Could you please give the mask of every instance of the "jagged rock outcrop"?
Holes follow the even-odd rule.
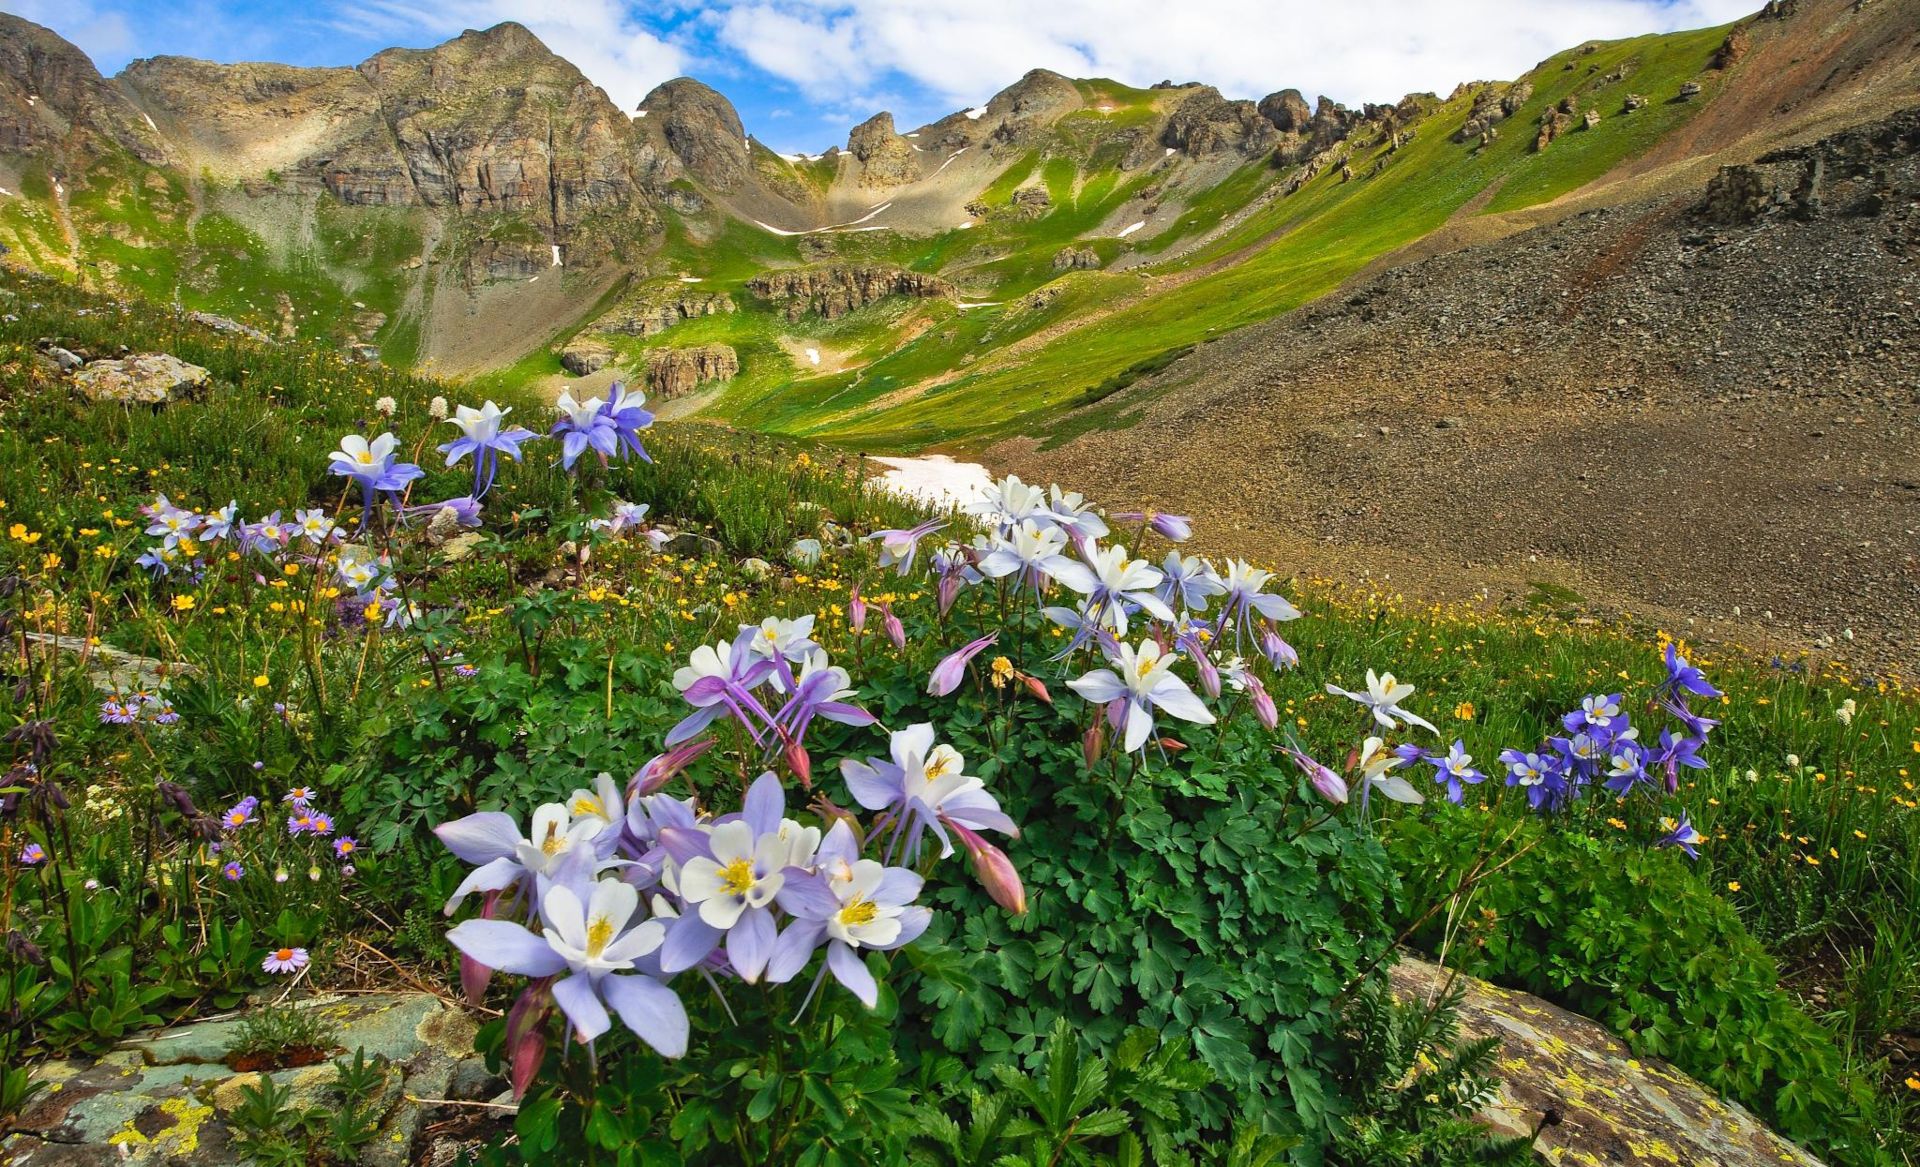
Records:
[[[1827,211],[1854,219],[1873,219],[1904,200],[1910,207],[1920,187],[1911,176],[1914,158],[1920,155],[1920,107],[1884,121],[1838,134],[1813,144],[1767,153],[1750,164],[1723,167],[1709,182],[1704,197],[1693,210],[1699,219],[1726,226],[1746,225],[1768,216],[1782,215],[1805,220],[1817,218]],[[1919,239],[1903,239],[1901,230],[1893,230],[1882,243],[1891,253],[1902,254]],[[1905,235],[1920,235],[1920,215],[1909,215]],[[1904,184],[1894,176],[1896,165],[1908,173]]]
[[[169,160],[164,142],[123,94],[102,77],[86,54],[51,30],[11,14],[0,12],[0,154],[52,153],[62,169],[75,168],[116,145],[128,149],[143,161],[157,165]]]
[[[1709,68],[1716,70],[1724,70],[1731,67],[1744,57],[1751,45],[1751,36],[1744,26],[1734,28],[1717,48],[1709,63]]]
[[[1232,151],[1249,158],[1268,153],[1278,141],[1279,132],[1272,121],[1262,114],[1252,102],[1227,100],[1213,87],[1201,87],[1192,91],[1174,110],[1161,134],[1162,144],[1196,157]]]
[[[1533,87],[1530,82],[1522,81],[1509,85],[1488,84],[1477,92],[1465,123],[1455,136],[1455,141],[1466,142],[1481,140],[1501,122],[1517,113],[1532,95]]]
[[[679,323],[700,317],[732,313],[736,307],[731,297],[724,293],[687,291],[684,285],[674,285],[667,288],[648,290],[619,305],[593,323],[592,331],[645,337],[659,334]]]
[[[357,69],[375,91],[422,203],[465,210],[519,212],[560,236],[589,211],[628,207],[641,200],[629,119],[571,64],[560,58],[522,26],[509,22],[481,32],[471,31],[429,50],[389,49],[370,58]]]
[[[1053,269],[1057,272],[1097,269],[1102,266],[1099,254],[1090,247],[1067,247],[1056,253],[1052,262]]]
[[[739,373],[739,363],[734,348],[721,344],[712,344],[695,347],[656,349],[650,353],[646,376],[649,392],[661,398],[671,398],[691,391],[704,383],[730,380]]]
[[[786,318],[794,322],[812,313],[830,319],[891,296],[958,299],[958,290],[953,284],[937,276],[886,265],[831,265],[769,272],[754,277],[746,287],[756,297],[782,304]]]
[[[892,115],[882,111],[855,127],[850,133],[848,149],[861,164],[860,181],[863,186],[892,186],[909,182],[918,176],[919,167],[917,157],[911,143],[895,131]]]
[[[1299,90],[1290,88],[1265,96],[1257,105],[1258,112],[1276,127],[1283,134],[1304,133],[1313,115],[1313,110]]]
[[[687,76],[669,80],[648,93],[637,108],[648,133],[658,133],[673,156],[695,177],[717,192],[730,193],[745,184],[751,172],[751,155],[737,111],[725,97],[708,86]]]
[[[1741,1105],[1723,1100],[1661,1059],[1636,1055],[1598,1024],[1531,995],[1501,988],[1411,957],[1401,957],[1389,974],[1395,996],[1426,1002],[1457,981],[1466,991],[1460,1015],[1463,1039],[1498,1038],[1501,1088],[1476,1117],[1495,1131],[1512,1137],[1540,1133],[1533,1152],[1541,1162],[1590,1164],[1594,1167],[1666,1167],[1674,1163],[1711,1163],[1727,1167],[1820,1167],[1811,1156],[1773,1133]],[[1549,1111],[1558,1121],[1542,1125]]]

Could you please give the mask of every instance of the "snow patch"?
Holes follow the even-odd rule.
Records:
[[[679,282],[686,283],[697,283],[702,282],[703,277],[685,275],[679,276]]]
[[[1173,147],[1166,147],[1163,156],[1171,156],[1176,153],[1176,149]]]
[[[956,230],[967,230],[973,228],[976,224],[970,220],[957,225]]]
[[[971,309],[998,306],[1003,302],[996,301],[992,302],[976,302],[956,301],[956,308],[961,311],[965,311]]]
[[[809,347],[804,350],[805,354],[812,365],[817,366],[821,363],[821,357],[818,349]]]
[[[967,151],[968,147],[962,147],[952,155],[945,159],[929,178],[936,176],[946,169],[952,162]]]
[[[879,479],[880,487],[908,497],[943,507],[970,509],[979,506],[994,483],[993,475],[980,463],[958,462],[945,455],[928,455],[919,457],[874,457],[873,461],[889,468]]]
[[[556,244],[551,246],[552,254],[552,261],[550,266],[557,267],[562,266],[562,255],[560,245]]]
[[[1124,238],[1146,226],[1146,222],[1143,220],[1130,225],[1118,232],[1117,238]]]
[[[12,192],[0,186],[0,196],[11,197],[15,197]]]
[[[149,129],[157,132],[157,127],[149,115],[143,112],[142,116]]]
[[[970,120],[978,120],[988,111],[983,107],[975,107],[967,110],[963,111],[963,115]]]
[[[790,237],[816,233],[840,231],[866,231],[885,230],[890,228],[882,226],[863,227],[859,226],[890,208],[894,204],[890,201],[874,208],[859,218],[848,222],[817,228],[801,230],[791,230],[775,227],[757,219],[750,220],[756,225],[777,236]]]
[[[911,132],[903,136],[909,139],[914,139],[918,138],[919,134],[916,130],[916,132]]]

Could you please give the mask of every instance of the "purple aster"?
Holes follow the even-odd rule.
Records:
[[[222,866],[222,875],[229,881],[238,881],[245,875],[245,867],[239,860],[232,860]]]

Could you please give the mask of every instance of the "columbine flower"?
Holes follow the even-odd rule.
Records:
[[[1524,788],[1531,807],[1537,809],[1555,804],[1567,787],[1557,759],[1550,754],[1527,752],[1511,749],[1502,752],[1499,760],[1508,767],[1506,785]]]
[[[1426,753],[1416,747],[1403,747],[1389,751],[1380,737],[1368,737],[1364,741],[1359,754],[1359,765],[1363,783],[1363,806],[1370,791],[1377,790],[1386,797],[1397,802],[1416,804],[1424,803],[1425,799],[1405,778],[1391,772],[1395,769]]]
[[[1718,698],[1723,694],[1707,681],[1702,671],[1692,665],[1687,658],[1678,654],[1677,643],[1669,642],[1664,655],[1667,674],[1664,685],[1668,692],[1676,697],[1684,693],[1710,698]]]
[[[943,520],[929,519],[908,529],[886,529],[870,533],[865,539],[880,542],[879,568],[897,565],[899,574],[905,576],[910,572],[918,552],[920,540],[929,534],[942,529],[947,525]]]
[[[997,641],[998,633],[993,633],[972,641],[944,657],[937,665],[930,676],[927,691],[931,696],[942,697],[949,695],[957,688],[964,676],[967,665],[983,650]]]
[[[153,521],[146,531],[147,535],[163,536],[163,547],[171,549],[193,534],[202,521],[198,515],[173,505],[164,494],[160,494],[149,509]]]
[[[1104,549],[1090,539],[1083,547],[1083,562],[1061,558],[1049,568],[1055,579],[1068,588],[1086,597],[1086,620],[1123,635],[1127,632],[1129,611],[1137,607],[1159,619],[1170,622],[1175,618],[1171,608],[1153,591],[1162,581],[1162,574],[1142,560],[1130,559],[1126,548],[1117,544]]]
[[[1647,754],[1644,747],[1632,740],[1616,741],[1609,752],[1605,786],[1614,793],[1624,795],[1640,782],[1648,780],[1646,769]]]
[[[612,1028],[608,1007],[639,1037],[665,1057],[679,1057],[685,1054],[690,1027],[682,1004],[670,988],[648,975],[631,973],[637,960],[659,949],[666,931],[660,920],[646,919],[629,928],[638,908],[639,892],[630,885],[609,878],[595,882],[586,903],[564,882],[547,886],[539,905],[543,929],[538,935],[515,921],[471,918],[449,931],[448,940],[463,953],[489,969],[535,978],[564,977],[553,982],[552,997],[582,1039],[591,1042]]]
[[[1085,503],[1083,496],[1076,492],[1063,492],[1056,483],[1049,488],[1050,500],[1044,517],[1053,522],[1077,545],[1086,540],[1104,537],[1109,533],[1109,527],[1096,511]]]
[[[1236,629],[1236,637],[1249,631],[1255,615],[1274,621],[1296,620],[1301,614],[1291,603],[1281,596],[1266,593],[1262,589],[1275,578],[1273,573],[1253,566],[1241,560],[1229,559],[1221,581],[1224,587],[1223,618]]]
[[[1683,851],[1690,859],[1698,859],[1697,845],[1704,841],[1704,837],[1690,822],[1683,811],[1677,821],[1670,817],[1662,817],[1661,825],[1668,833],[1654,844],[1659,847],[1676,847]]]
[[[502,422],[512,408],[502,409],[489,399],[478,411],[465,405],[457,406],[453,417],[445,422],[460,429],[462,436],[437,448],[447,455],[446,466],[451,467],[468,454],[474,455],[474,497],[485,496],[496,477],[498,457],[503,453],[517,462],[521,459],[519,444],[536,436],[530,431],[517,426],[502,430]]]
[[[532,814],[530,835],[523,836],[513,818],[502,812],[479,812],[432,828],[442,843],[460,859],[478,865],[457,888],[444,909],[450,916],[467,895],[476,892],[501,891],[523,882],[534,884],[540,876],[551,877],[574,858],[590,852],[594,867],[611,854],[618,837],[618,826],[594,814],[576,819],[565,804],[551,803],[538,806]]]
[[[933,725],[923,722],[893,733],[890,738],[890,761],[869,757],[865,763],[843,758],[840,770],[854,799],[869,810],[890,810],[907,861],[915,861],[922,832],[930,829],[940,841],[943,857],[952,854],[952,845],[943,826],[955,824],[1014,835],[1019,831],[978,777],[965,775],[963,757],[949,745],[935,745]]]
[[[324,511],[318,508],[296,510],[295,521],[301,535],[316,545],[325,544],[336,532],[335,525]]]
[[[1177,654],[1162,654],[1159,644],[1149,639],[1142,642],[1137,649],[1121,642],[1110,650],[1110,662],[1118,669],[1099,668],[1067,684],[1089,702],[1105,705],[1109,724],[1124,734],[1124,748],[1129,752],[1143,748],[1155,725],[1154,709],[1189,722],[1205,725],[1214,724],[1215,718],[1184,681],[1170,671]]]
[[[381,434],[370,442],[359,434],[348,434],[341,438],[339,447],[330,457],[329,473],[349,478],[360,484],[363,494],[363,525],[371,514],[378,493],[396,495],[424,473],[418,466],[397,461],[398,440],[390,432]]]
[[[1386,729],[1397,728],[1399,722],[1420,726],[1438,734],[1438,730],[1432,724],[1400,707],[1400,703],[1416,691],[1415,686],[1398,683],[1392,673],[1378,674],[1370,668],[1366,673],[1367,689],[1364,693],[1342,689],[1330,683],[1325,686],[1329,694],[1342,696],[1368,707],[1375,721]]]
[[[228,536],[239,523],[237,508],[237,501],[231,501],[224,507],[201,517],[201,527],[194,535],[202,542],[211,543],[217,542]]]
[[[1345,804],[1349,798],[1349,789],[1344,779],[1335,771],[1293,747],[1285,747],[1285,752],[1306,775],[1317,792],[1328,801],[1337,805]]]
[[[648,462],[653,461],[641,442],[640,433],[651,426],[655,416],[645,409],[645,394],[637,391],[629,391],[623,383],[614,381],[610,391],[611,395],[604,407],[604,412],[614,428],[618,445],[621,450]]]
[[[1031,589],[1037,593],[1044,589],[1047,578],[1056,566],[1068,562],[1062,554],[1066,545],[1066,535],[1056,527],[1040,527],[1029,520],[1013,528],[1007,536],[994,535],[987,544],[987,551],[979,560],[978,571],[986,577],[998,579],[1018,573],[1017,586]]]
[[[1465,751],[1463,741],[1456,739],[1446,755],[1428,754],[1425,759],[1436,768],[1435,781],[1446,786],[1446,799],[1457,805],[1463,801],[1464,793],[1462,784],[1479,784],[1486,776],[1473,766],[1473,757]]]
[[[761,726],[769,724],[773,719],[751,692],[774,674],[775,663],[756,654],[752,646],[759,633],[753,626],[746,626],[731,644],[700,645],[691,652],[688,665],[677,670],[672,682],[695,711],[669,731],[665,745],[673,746],[692,738],[721,717],[732,713],[759,742]]]
[[[307,949],[298,947],[284,947],[270,952],[262,963],[262,968],[269,973],[282,974],[294,973],[307,966],[309,959]]]
[[[1611,729],[1613,722],[1621,716],[1623,694],[1599,694],[1584,697],[1579,709],[1566,713],[1562,722],[1571,734],[1593,730],[1605,732]]]
[[[620,450],[620,436],[614,422],[604,412],[605,400],[596,396],[577,402],[569,391],[562,391],[555,406],[560,414],[549,434],[562,438],[562,466],[570,472],[580,455],[591,449],[599,455],[603,464]]]
[[[1155,593],[1170,604],[1177,602],[1182,610],[1190,613],[1204,611],[1211,597],[1223,594],[1227,589],[1208,561],[1198,556],[1183,556],[1177,551],[1170,550],[1160,568],[1164,578]]]
[[[1055,518],[1048,508],[1045,492],[1041,488],[1027,484],[1016,476],[1010,475],[988,488],[980,504],[981,513],[1002,530],[1010,531],[1024,522],[1035,521],[1041,525],[1051,525]]]
[[[796,879],[782,902],[795,918],[775,943],[767,969],[767,980],[782,984],[800,973],[824,940],[827,950],[825,970],[871,1009],[878,1003],[878,986],[859,955],[859,949],[894,951],[922,935],[931,920],[930,909],[912,906],[924,881],[913,871],[858,857],[852,831],[844,821],[836,824],[820,847],[820,872]]]

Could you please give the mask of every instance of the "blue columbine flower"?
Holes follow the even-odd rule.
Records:
[[[363,497],[362,526],[370,519],[378,494],[385,493],[396,497],[413,481],[425,473],[417,465],[397,461],[398,440],[388,431],[370,441],[357,433],[342,436],[338,449],[330,455],[329,472],[352,480],[361,486]]]
[[[450,467],[469,454],[474,456],[474,497],[484,497],[495,479],[499,455],[504,454],[516,461],[521,459],[519,444],[536,436],[530,431],[517,426],[502,430],[502,423],[506,415],[512,412],[511,407],[504,409],[488,399],[480,410],[463,405],[456,407],[455,416],[445,422],[461,430],[462,436],[437,448],[447,455],[446,465]]]
[[[1709,698],[1718,698],[1723,694],[1707,681],[1703,673],[1678,653],[1677,644],[1669,641],[1664,654],[1667,673],[1665,687],[1670,694],[1677,696],[1683,692]]]
[[[1477,784],[1484,781],[1485,775],[1473,766],[1473,757],[1465,751],[1463,740],[1457,739],[1445,755],[1427,754],[1424,759],[1436,767],[1435,780],[1446,787],[1446,797],[1449,802],[1459,804],[1464,798],[1463,784]]]
[[[1704,841],[1704,837],[1690,822],[1684,810],[1676,820],[1670,817],[1662,817],[1661,826],[1669,832],[1655,843],[1656,847],[1677,847],[1692,859],[1698,859],[1697,845]]]

